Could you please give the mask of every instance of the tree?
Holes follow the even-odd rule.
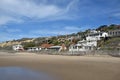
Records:
[[[107,25],[103,25],[99,27],[95,30],[100,31],[106,31],[106,30],[108,26]]]
[[[28,47],[35,47],[36,46],[34,42],[28,42],[26,43],[22,43],[22,44],[26,50]]]

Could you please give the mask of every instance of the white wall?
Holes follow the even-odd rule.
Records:
[[[23,50],[23,46],[21,45],[14,45],[13,48],[13,50],[17,51],[21,49],[22,50]]]

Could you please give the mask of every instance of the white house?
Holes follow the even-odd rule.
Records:
[[[28,47],[27,51],[40,51],[42,49],[39,47]]]
[[[24,49],[22,45],[18,44],[19,45],[13,45],[12,49],[13,47],[13,50],[18,51],[23,51]]]
[[[61,51],[62,47],[63,46],[52,46],[48,49],[50,50]]]
[[[73,45],[70,46],[69,51],[82,51],[93,50],[97,48],[97,42],[99,39],[100,41],[102,37],[103,38],[108,37],[108,33],[104,32],[103,32],[96,31],[92,32],[86,36],[86,40],[79,41],[77,44]]]
[[[95,33],[91,33],[87,35],[86,39],[87,41],[94,40],[101,40],[101,38],[103,38],[108,37],[108,33],[104,32],[99,32]]]
[[[68,49],[66,47],[62,45],[63,46],[52,46],[48,49],[51,50],[55,50],[60,52],[60,51]]]
[[[97,41],[95,40],[88,41],[86,40],[81,40],[83,41],[79,41],[77,44],[73,45],[70,46],[69,51],[81,51],[94,50],[95,47],[96,49],[97,45]]]

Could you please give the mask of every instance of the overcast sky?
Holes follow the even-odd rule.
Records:
[[[40,37],[57,35],[66,34],[72,33],[80,31],[83,31],[89,28],[92,29],[96,28],[101,25],[118,24],[120,24],[120,0],[0,0],[0,42],[8,40],[19,39],[25,37],[31,38],[34,37]]]

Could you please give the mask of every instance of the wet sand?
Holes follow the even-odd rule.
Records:
[[[30,53],[25,53],[7,54],[3,53],[5,54],[0,53],[0,67],[19,67],[26,68],[39,72],[43,72],[48,74],[52,76],[54,76],[58,78],[58,80],[120,80],[120,58],[105,56],[100,57],[90,56],[69,56],[51,55],[41,55]]]
[[[49,76],[49,75],[42,72],[36,72],[32,70],[30,70],[26,68],[16,67],[0,67],[0,80],[57,80],[55,79],[51,76]]]

